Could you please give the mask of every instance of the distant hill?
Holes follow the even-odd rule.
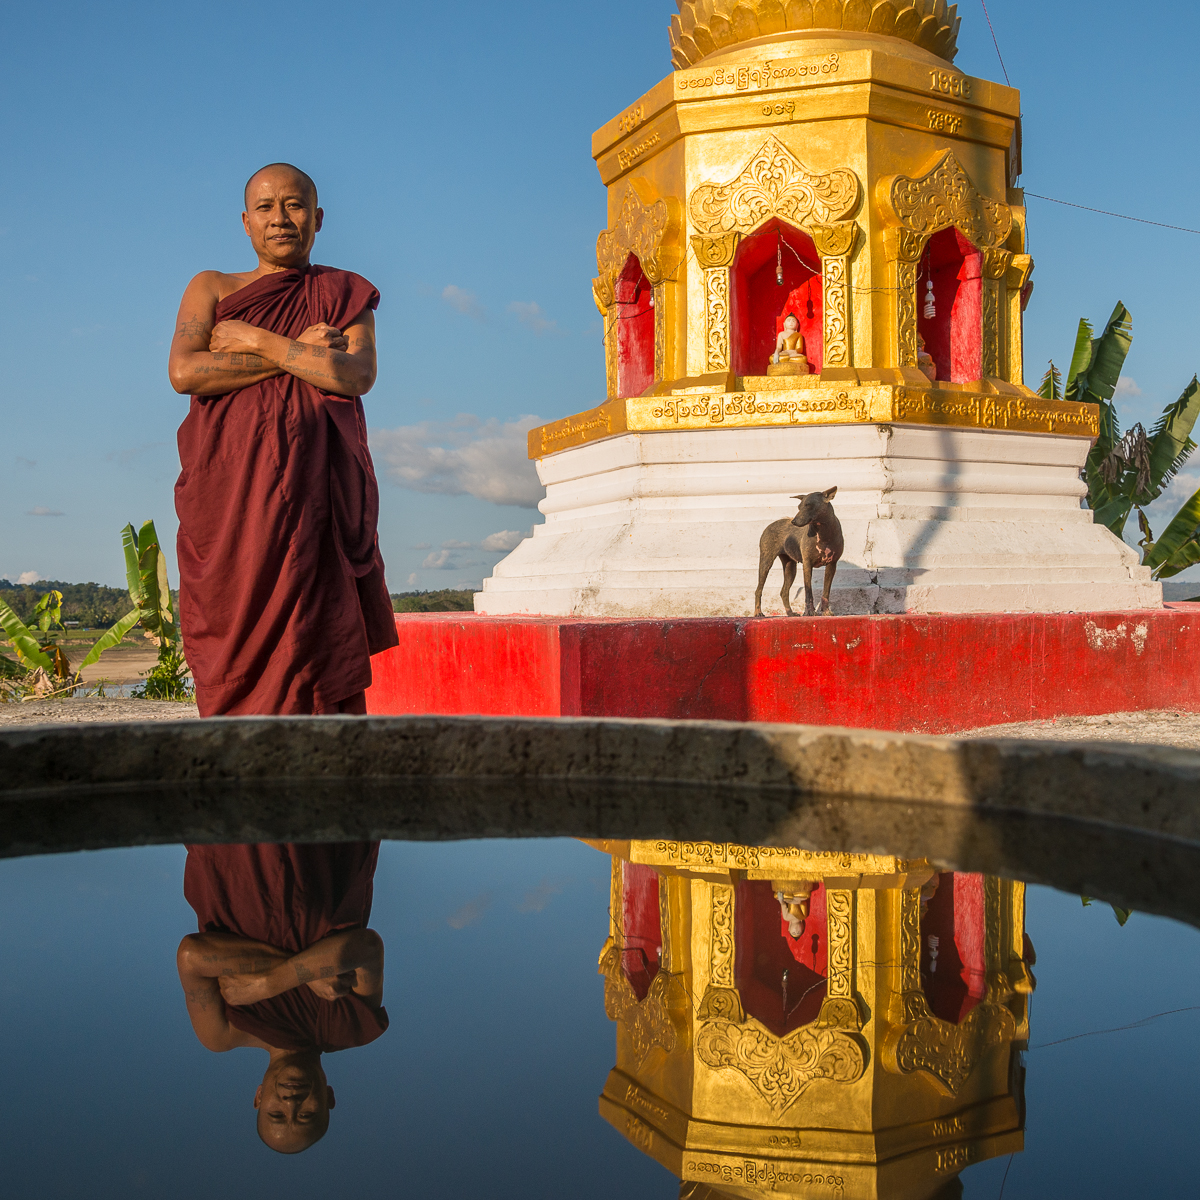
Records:
[[[78,621],[83,628],[108,628],[128,612],[132,607],[129,595],[125,589],[109,587],[92,583],[69,583],[62,581],[40,581],[31,585],[17,585],[0,578],[0,595],[24,622],[30,619],[37,601],[48,591],[57,590],[63,594],[63,620]]]
[[[473,602],[474,590],[443,589],[438,591],[417,591],[390,595],[394,612],[422,612],[473,611]]]

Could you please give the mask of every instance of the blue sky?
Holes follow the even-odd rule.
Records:
[[[416,5],[394,1],[335,9],[302,2],[260,12],[241,4],[46,4],[8,9],[0,90],[5,187],[0,196],[0,290],[6,369],[0,391],[0,574],[121,583],[120,526],[154,517],[165,541],[174,538],[175,431],[187,408],[166,383],[165,357],[180,292],[196,270],[253,266],[239,221],[241,183],[263,161],[294,160],[318,180],[327,221],[314,258],[366,274],[379,288],[380,381],[366,401],[382,488],[381,540],[392,589],[477,585],[515,536],[541,518],[521,455],[527,418],[554,419],[600,402],[604,386],[600,323],[590,297],[596,233],[605,225],[605,195],[589,153],[591,132],[669,72],[669,0],[615,0],[603,5]],[[1011,81],[1024,92],[1026,188],[1079,203],[1197,228],[1195,135],[1186,97],[1200,21],[1195,5],[1160,5],[1143,19],[1111,0],[1087,5],[994,0],[990,10]],[[1026,372],[1036,385],[1048,357],[1066,360],[1079,316],[1104,321],[1118,297],[1134,313],[1135,337],[1120,409],[1125,422],[1150,421],[1200,367],[1195,284],[1200,238],[1030,200],[1036,291],[1026,318]],[[966,2],[957,65],[971,74],[1003,79],[979,2]],[[1176,502],[1200,485],[1200,461],[1175,489]]]

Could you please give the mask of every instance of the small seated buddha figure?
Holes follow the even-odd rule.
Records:
[[[805,353],[805,345],[803,336],[799,330],[799,320],[794,314],[789,312],[784,319],[783,330],[778,334],[775,348],[768,370],[768,375],[808,375],[812,371]]]
[[[932,382],[937,380],[937,369],[934,360],[927,350],[923,336],[918,333],[917,338],[917,368],[925,374]]]
[[[810,896],[816,885],[815,881],[774,881],[772,886],[781,910],[781,914],[791,936],[798,939],[803,933],[810,908]]]

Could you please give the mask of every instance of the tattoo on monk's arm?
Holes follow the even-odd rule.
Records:
[[[288,350],[284,362],[290,364],[303,355],[305,348],[303,344],[295,340],[290,340]]]
[[[176,336],[180,338],[189,339],[205,336],[212,330],[212,325],[197,318],[191,318],[177,325]]]

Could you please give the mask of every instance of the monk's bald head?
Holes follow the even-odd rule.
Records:
[[[272,163],[261,168],[252,175],[245,185],[244,194],[244,204],[249,210],[251,190],[254,185],[267,175],[289,177],[299,182],[311,200],[311,204],[314,209],[318,206],[318,197],[316,184],[309,175],[292,164],[284,163]]]

